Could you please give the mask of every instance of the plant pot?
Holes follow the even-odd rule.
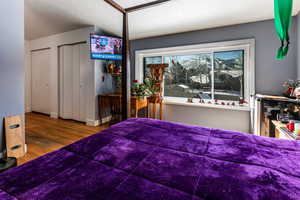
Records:
[[[149,97],[148,98],[149,102],[152,103],[160,103],[162,100],[162,96],[161,98],[160,94],[155,94]]]
[[[145,99],[145,96],[134,96],[136,99],[141,100]]]

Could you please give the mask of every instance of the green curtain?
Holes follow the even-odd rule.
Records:
[[[292,18],[292,14],[293,0],[274,0],[274,4],[275,26],[277,34],[281,42],[281,47],[278,49],[276,58],[279,60],[283,60],[287,54],[289,49],[290,40],[289,35],[289,29],[291,24]]]

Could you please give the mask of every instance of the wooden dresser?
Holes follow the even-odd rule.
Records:
[[[272,123],[272,120],[269,118],[270,117],[264,114],[263,118],[262,119],[261,134],[261,136],[270,137],[275,137],[275,129]]]
[[[294,113],[298,113],[299,116],[300,101],[280,96],[258,95],[256,95],[255,100],[255,116],[254,131],[256,135],[268,137],[274,137],[286,139],[293,139],[281,130],[281,128],[285,127],[285,124],[281,123],[277,121],[277,115],[282,114],[284,110],[288,109]],[[289,109],[293,107],[295,109]]]

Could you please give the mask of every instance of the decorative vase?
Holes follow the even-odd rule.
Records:
[[[294,95],[294,91],[295,89],[291,87],[286,88],[288,89],[283,93],[284,96],[289,97],[293,97]]]

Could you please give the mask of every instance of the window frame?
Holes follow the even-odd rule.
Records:
[[[162,56],[162,62],[166,56],[181,56],[195,54],[207,53],[211,54],[213,61],[214,59],[214,52],[230,51],[239,50],[244,50],[244,95],[246,100],[250,103],[250,97],[255,94],[255,39],[245,39],[243,40],[237,40],[231,41],[210,43],[194,45],[183,46],[163,48],[152,49],[144,50],[139,50],[135,51],[135,79],[142,82],[144,78],[144,58],[149,57],[153,57]],[[214,99],[214,82],[212,82],[212,99]],[[214,70],[214,62],[212,62],[212,70]],[[211,75],[214,76],[214,73]]]

